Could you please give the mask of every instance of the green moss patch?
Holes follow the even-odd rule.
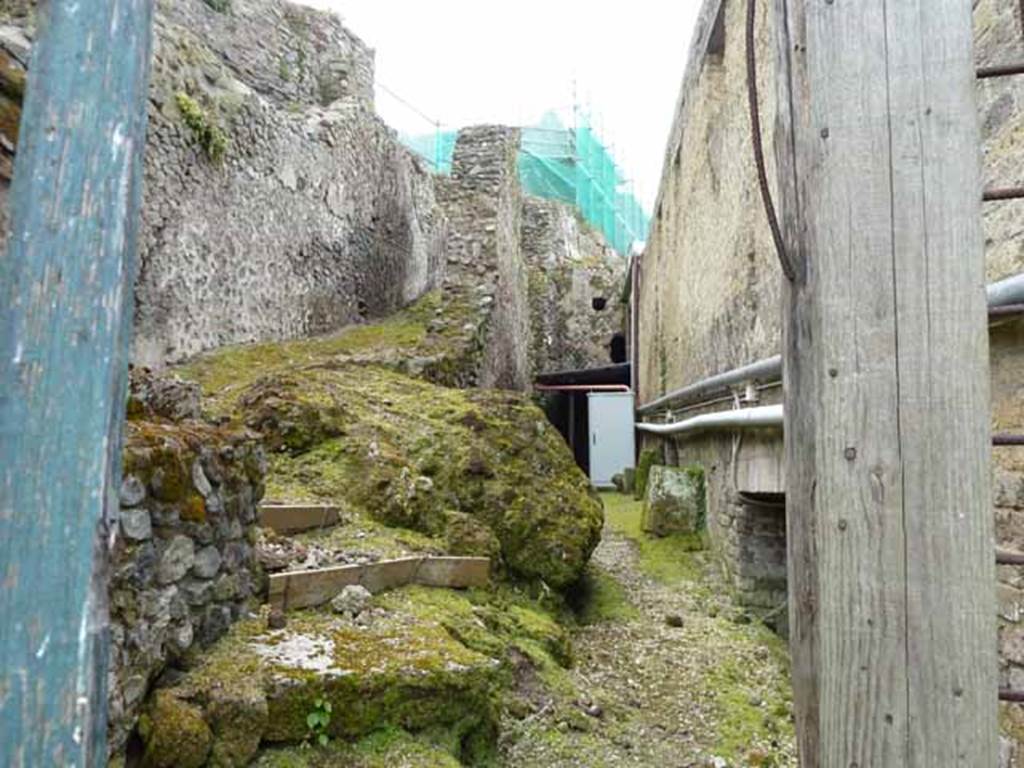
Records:
[[[499,712],[515,705],[522,663],[542,676],[571,661],[569,638],[553,617],[526,596],[508,589],[459,591],[412,587],[379,595],[360,623],[324,612],[291,612],[285,630],[267,630],[264,617],[240,622],[210,649],[193,657],[191,670],[173,687],[155,692],[149,710],[174,714],[146,719],[143,737],[153,765],[175,765],[173,748],[185,738],[200,765],[207,754],[222,758],[222,764],[246,764],[261,743],[299,745],[309,741],[308,717],[321,701],[330,703],[329,718],[322,730],[337,744],[266,751],[257,764],[271,766],[331,764],[326,759],[350,756],[355,765],[377,766],[384,760],[408,753],[414,759],[445,756],[481,765],[493,757]]]
[[[414,586],[384,594],[377,598],[378,604],[389,610],[410,613],[422,619],[439,621],[451,635],[468,648],[495,658],[505,658],[511,646],[531,657],[539,666],[545,666],[550,658],[563,667],[571,663],[571,645],[567,632],[554,618],[528,599],[510,590],[472,590],[465,592]]]
[[[679,534],[662,537],[651,537],[642,530],[643,506],[641,502],[621,493],[608,492],[600,494],[605,507],[608,525],[633,540],[638,545],[640,567],[648,575],[665,583],[696,582],[701,579],[704,557],[700,553],[707,548],[706,532],[691,534]]]
[[[575,583],[599,538],[602,521],[601,505],[558,434],[527,396],[508,392],[449,389],[379,366],[329,360],[254,380],[246,387],[244,375],[231,376],[209,357],[188,369],[198,377],[214,410],[261,432],[274,451],[269,461],[267,496],[276,500],[326,502],[343,505],[394,528],[407,528],[447,542],[457,552],[494,553],[495,571],[526,579],[539,579],[558,590]],[[268,346],[266,352],[279,372],[294,364],[300,347],[307,362],[317,343],[304,342],[297,345]],[[225,353],[231,372],[256,349]]]
[[[238,393],[262,378],[276,374],[295,373],[311,366],[371,363],[421,375],[425,379],[442,384],[458,384],[464,349],[474,331],[468,331],[465,326],[470,318],[469,299],[459,293],[449,295],[436,291],[425,296],[406,309],[386,319],[369,324],[352,326],[330,335],[309,339],[228,347],[199,357],[180,369],[178,373],[201,384],[205,398],[204,406],[212,415],[219,416],[230,412]],[[444,318],[444,326],[436,326],[439,316]]]
[[[644,448],[640,453],[637,463],[635,478],[635,482],[634,495],[636,499],[643,499],[646,493],[646,489],[651,467],[655,465],[660,457],[660,452],[649,448]]]
[[[589,565],[582,579],[576,584],[568,595],[568,599],[576,614],[577,619],[581,625],[596,624],[607,621],[627,621],[635,619],[640,615],[636,607],[631,603],[622,585],[613,577],[597,566]]]
[[[780,739],[788,742],[793,740],[792,696],[788,675],[788,658],[781,640],[763,625],[752,624],[744,627],[734,626],[730,632],[729,645],[730,652],[708,671],[705,683],[714,703],[716,730],[715,751],[732,764],[770,767],[778,765],[772,744]],[[751,676],[751,668],[764,671],[759,676]],[[767,674],[768,670],[779,670],[778,675]],[[766,666],[764,658],[771,658],[773,663]]]
[[[414,735],[400,729],[388,728],[375,732],[354,743],[336,741],[326,747],[286,747],[266,750],[253,764],[254,768],[335,768],[340,765],[349,768],[460,768],[463,764],[444,746],[437,745],[422,735]]]

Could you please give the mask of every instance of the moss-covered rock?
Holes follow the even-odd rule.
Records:
[[[294,378],[271,376],[255,383],[240,399],[239,406],[245,414],[245,425],[260,432],[264,436],[266,448],[275,451],[287,450],[294,455],[299,454],[326,440],[342,434],[345,412],[331,402],[314,402],[294,396],[297,386]]]
[[[444,746],[432,743],[430,739],[412,735],[400,729],[389,728],[380,730],[354,743],[336,741],[322,748],[292,747],[274,748],[266,750],[254,764],[254,768],[335,768],[340,765],[349,768],[460,768],[463,764]]]
[[[643,505],[642,526],[644,531],[659,536],[678,533],[689,534],[696,533],[703,528],[705,516],[704,472],[698,464],[681,468],[657,465],[650,468]]]
[[[381,620],[369,628],[347,625],[322,615],[312,614],[291,621],[283,639],[268,646],[272,652],[261,650],[271,661],[268,701],[269,719],[262,738],[269,742],[300,742],[309,732],[307,718],[317,697],[332,703],[332,715],[325,731],[334,738],[356,738],[387,725],[415,731],[438,727],[452,728],[462,736],[478,729],[492,732],[495,726],[494,693],[498,686],[499,663],[462,645],[437,623]]]
[[[460,551],[489,552],[495,540],[500,546],[499,573],[503,566],[512,576],[542,580],[558,590],[576,581],[598,541],[603,518],[600,503],[557,432],[527,397],[516,393],[446,388],[375,365],[358,365],[305,342],[282,344],[270,355],[276,361],[306,361],[289,374],[284,363],[272,377],[250,381],[224,375],[222,369],[238,370],[238,355],[249,359],[253,349],[228,350],[207,358],[189,370],[198,377],[214,415],[231,417],[264,430],[276,451],[271,455],[267,495],[279,500],[333,502],[361,511],[388,525],[411,529],[446,540]],[[470,525],[467,516],[488,531]],[[338,339],[331,349],[345,346]]]
[[[155,693],[138,723],[138,730],[145,747],[143,765],[147,768],[198,768],[206,763],[213,739],[210,729],[204,719],[200,708],[179,697],[172,691],[162,690]]]
[[[553,618],[525,597],[509,589],[457,591],[412,586],[377,596],[358,622],[324,612],[292,612],[285,630],[268,630],[262,618],[240,622],[212,648],[192,659],[192,669],[171,688],[155,691],[140,727],[151,765],[237,766],[248,764],[260,745],[297,744],[312,740],[308,717],[322,701],[331,704],[324,733],[356,750],[374,743],[382,756],[407,745],[409,733],[431,745],[424,755],[443,753],[476,766],[493,755],[500,713],[514,695],[514,667],[525,660],[539,671],[567,664],[572,657],[568,634]],[[331,763],[298,762],[294,750],[279,750],[260,757],[260,765],[318,765]],[[180,762],[168,762],[168,745],[185,745]],[[382,742],[360,742],[383,731],[391,735]],[[315,747],[308,752],[321,756],[333,752]]]
[[[471,515],[460,512],[448,512],[445,518],[444,531],[446,549],[451,555],[489,557],[495,563],[501,563],[501,545],[493,531],[483,523]]]
[[[268,705],[258,679],[235,680],[233,685],[223,688],[215,687],[210,690],[206,708],[206,715],[210,722],[214,737],[208,765],[218,768],[239,768],[248,765],[258,750],[262,735],[266,729],[268,718]]]
[[[646,448],[640,451],[635,472],[634,495],[637,500],[645,498],[648,480],[651,468],[657,463],[660,456],[660,452],[654,449]]]

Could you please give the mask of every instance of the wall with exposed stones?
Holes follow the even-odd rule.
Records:
[[[608,246],[601,235],[580,219],[573,207],[554,201],[527,196],[523,198],[521,234],[522,250],[528,266],[530,314],[532,338],[531,366],[538,373],[602,366],[611,363],[610,348],[612,337],[624,329],[624,308],[621,299],[628,261]]]
[[[373,112],[373,53],[332,15],[277,0],[233,0],[223,12],[200,0],[163,0],[156,13],[143,210],[136,294],[134,361],[153,366],[181,360],[203,350],[234,343],[308,336],[390,313],[439,284],[443,274],[444,220],[434,198],[432,176]],[[22,31],[31,36],[31,23],[16,18]]]
[[[476,126],[459,131],[454,151],[451,177],[437,180],[437,194],[449,223],[447,246],[447,289],[462,295],[478,312],[470,323],[480,323],[475,337],[478,358],[473,367],[472,383],[478,386],[526,390],[530,385],[529,343],[531,330],[527,297],[528,285],[526,265],[520,243],[521,193],[516,162],[520,138],[518,129],[499,126]]]
[[[734,0],[706,0],[688,64],[665,157],[662,179],[646,247],[640,261],[638,402],[648,401],[674,388],[777,352],[780,336],[780,274],[762,209],[751,156],[747,111],[744,29],[745,4]],[[775,110],[770,3],[758,3],[758,46],[762,51],[759,74],[765,146],[771,156]],[[774,176],[773,158],[769,157],[769,176]]]
[[[136,381],[125,438],[124,469],[117,534],[110,555],[111,661],[109,687],[110,753],[120,752],[137,718],[150,685],[170,666],[221,637],[234,621],[248,614],[252,600],[262,589],[262,574],[254,553],[256,506],[263,493],[265,456],[254,435],[210,426],[195,419],[198,414],[198,393],[173,381]]]
[[[434,199],[431,175],[372,112],[373,54],[332,15],[274,0],[240,0],[220,14],[199,0],[162,4],[157,20],[139,272],[136,288],[135,360],[145,365],[178,360],[200,351],[233,343],[308,336],[394,311],[435,286],[443,272],[444,221]],[[216,159],[182,108],[182,93],[195,102],[202,119],[225,137],[224,157]]]
[[[979,80],[977,88],[978,103],[983,142],[983,174],[985,189],[1024,186],[1024,81],[1020,77]],[[1021,4],[1012,0],[974,0],[975,46],[976,59],[979,66],[1015,63],[1024,60],[1024,26],[1021,19]],[[1019,202],[987,203],[983,208],[986,243],[987,277],[992,282],[1024,271],[1024,229],[1021,225],[1021,210]]]
[[[993,430],[998,432],[1024,433],[1024,318],[994,326],[990,334],[992,369]],[[997,545],[1012,551],[1024,551],[1024,446],[993,446],[993,501],[995,506]],[[1024,568],[1000,565],[997,569],[1000,620],[999,643],[1001,664],[1000,684],[1017,689],[1024,689]],[[1024,710],[1017,704],[1002,705],[1004,723],[1014,738],[1012,749],[1014,766],[1024,766]]]

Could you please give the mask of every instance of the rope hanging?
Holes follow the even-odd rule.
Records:
[[[746,24],[746,53],[748,104],[750,116],[751,137],[761,197],[781,268],[787,279],[793,281],[796,275],[796,271],[787,253],[768,182],[763,148],[757,84],[757,75],[755,43],[756,0],[748,0]]]

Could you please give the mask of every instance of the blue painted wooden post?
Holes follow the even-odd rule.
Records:
[[[0,673],[0,766],[105,765],[106,666],[105,539],[119,481],[136,237],[144,144],[153,0],[51,0],[39,9],[39,37],[33,53],[11,193],[12,226],[6,255],[0,259]]]

